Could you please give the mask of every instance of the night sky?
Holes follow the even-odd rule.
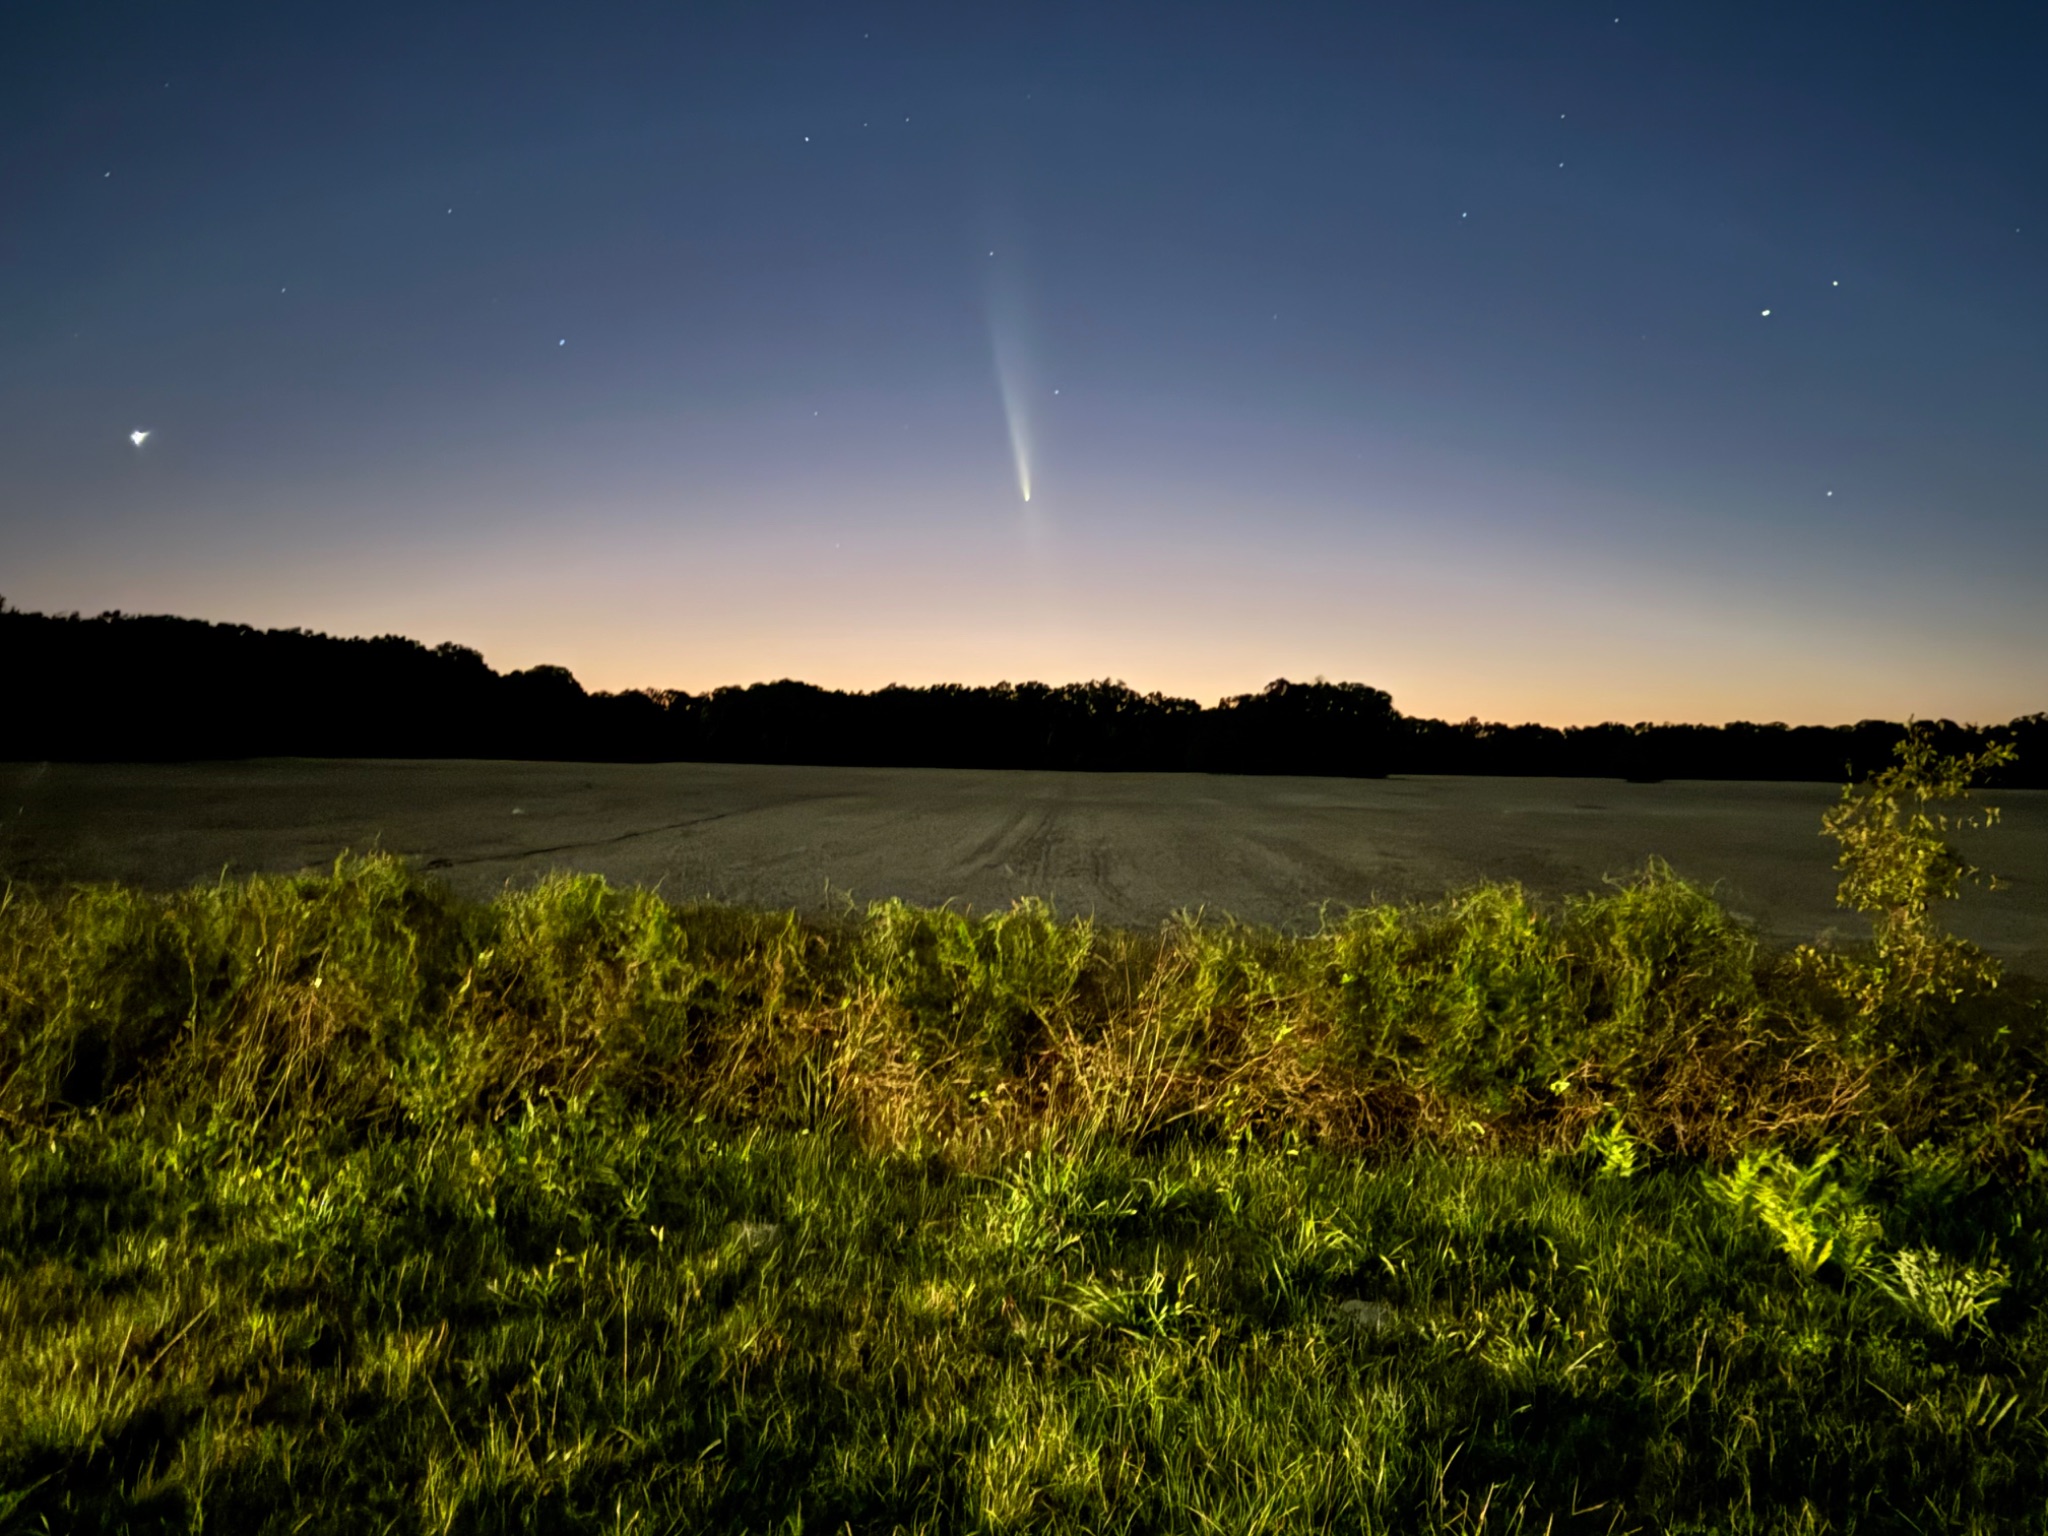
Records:
[[[2048,704],[2048,14],[2029,6],[1746,4],[854,4],[109,6],[15,6],[0,31],[0,591],[17,608],[155,613],[473,644],[499,669],[560,662],[592,688],[709,688],[792,676],[829,687],[1106,679],[1211,703],[1282,676],[1370,682],[1408,713],[1518,721],[2004,719]]]

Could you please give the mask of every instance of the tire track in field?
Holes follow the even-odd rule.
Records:
[[[496,862],[508,862],[554,854],[620,845],[635,840],[727,819],[737,812],[722,812],[658,826],[632,830],[609,837],[578,841],[508,852],[459,858],[432,858],[422,868],[433,870]]]

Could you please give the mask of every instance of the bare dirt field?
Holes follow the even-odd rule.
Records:
[[[1821,816],[1840,791],[1825,784],[1406,777],[1379,780],[699,764],[617,765],[465,761],[265,760],[185,765],[0,764],[0,876],[21,880],[121,880],[159,889],[248,872],[289,872],[330,863],[341,850],[401,852],[467,895],[486,896],[558,869],[598,872],[615,883],[655,885],[673,900],[703,899],[822,913],[889,897],[978,914],[1006,910],[1018,896],[1043,896],[1061,917],[1092,915],[1100,924],[1153,930],[1179,908],[1300,933],[1315,931],[1318,907],[1433,898],[1483,879],[1516,880],[1547,899],[1599,888],[1659,855],[1780,941],[1862,933],[1857,918],[1834,905],[1834,844],[1819,834]],[[1977,798],[2003,807],[2002,825],[1963,846],[2009,884],[1959,903],[1951,925],[2020,970],[2048,977],[2048,791],[2005,791]]]

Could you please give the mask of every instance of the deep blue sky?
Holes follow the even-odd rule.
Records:
[[[2048,20],[2037,8],[1843,5],[1201,5],[44,6],[10,11],[0,41],[0,592],[21,608],[144,611],[475,644],[500,668],[559,661],[593,686],[707,688],[791,675],[830,686],[1112,678],[1209,702],[1284,675],[1373,682],[1411,713],[1555,721],[1947,715],[1988,721],[2048,707]]]

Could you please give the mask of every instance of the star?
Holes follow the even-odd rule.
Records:
[[[148,436],[152,434],[148,431],[144,430],[134,430],[129,434],[131,441],[136,447],[140,447]]]
[[[1771,313],[1771,309],[1766,308],[1761,311],[1761,316],[1768,317]]]
[[[1833,490],[1829,490],[1825,492],[1826,496],[1831,498],[1834,494]]]
[[[565,338],[558,341],[558,346],[566,346],[566,340]]]
[[[1834,280],[1831,282],[1831,286],[1839,286],[1839,280]]]

